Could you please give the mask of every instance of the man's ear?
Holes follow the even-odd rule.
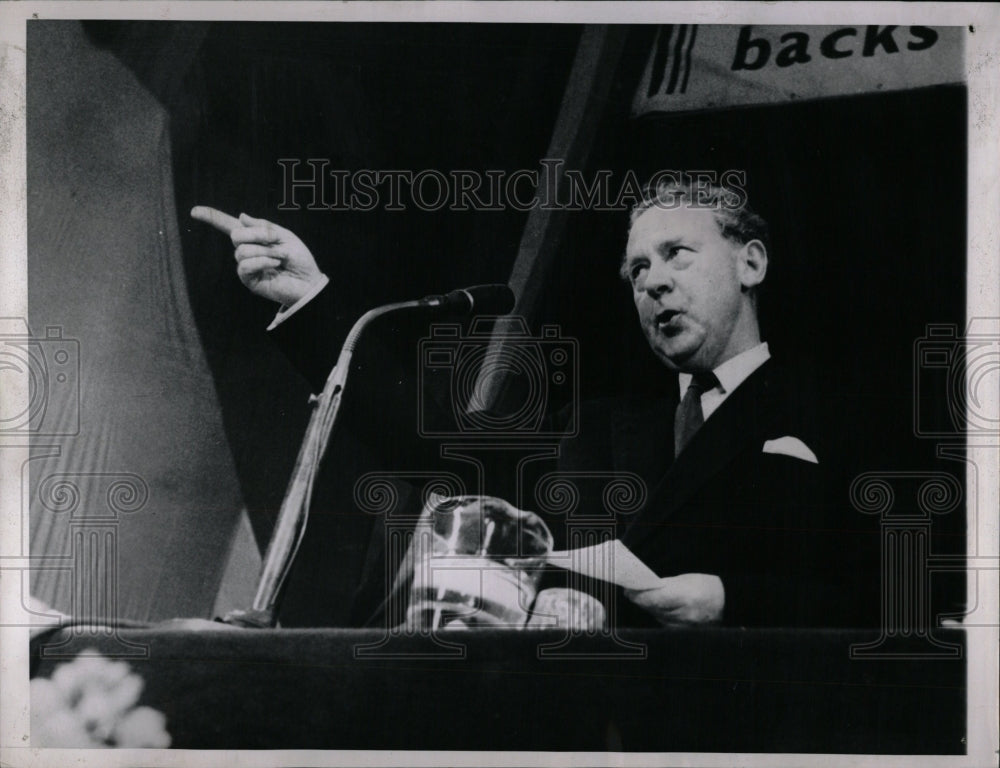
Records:
[[[742,288],[748,290],[754,288],[763,282],[767,272],[768,260],[766,248],[760,240],[754,239],[743,245],[739,252],[737,267]]]

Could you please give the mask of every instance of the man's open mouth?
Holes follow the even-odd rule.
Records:
[[[672,322],[680,313],[677,311],[668,309],[661,312],[656,315],[656,324],[659,329],[665,329],[672,326]]]

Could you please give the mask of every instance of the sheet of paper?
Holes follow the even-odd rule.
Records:
[[[597,579],[609,582],[628,589],[641,590],[659,586],[660,578],[617,538],[592,546],[571,550],[551,552],[548,559],[550,564]]]

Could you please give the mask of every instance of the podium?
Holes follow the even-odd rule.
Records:
[[[607,636],[577,637],[575,647],[593,651],[568,658],[546,658],[537,649],[559,641],[559,630],[448,632],[448,640],[465,649],[459,654],[405,656],[399,649],[425,649],[428,637],[396,637],[393,657],[364,656],[356,649],[377,644],[383,631],[346,629],[276,630],[228,629],[196,631],[157,627],[117,632],[125,642],[148,648],[146,657],[127,661],[146,682],[140,702],[164,712],[175,749],[314,749],[669,752],[682,751],[916,754],[964,754],[967,664],[961,658],[930,660],[851,660],[851,645],[872,640],[873,630],[775,630],[719,628],[620,631],[620,638],[647,651],[641,657],[610,653]],[[68,649],[59,632],[44,643],[61,651],[55,656],[33,646],[33,674],[48,677]],[[119,643],[103,635],[77,636],[72,645],[113,654]],[[964,632],[955,628],[941,633],[964,648]]]

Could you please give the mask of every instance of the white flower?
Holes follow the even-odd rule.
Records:
[[[166,719],[163,714],[149,707],[136,707],[144,686],[143,678],[132,673],[128,663],[106,659],[89,648],[72,661],[58,666],[54,671],[51,679],[37,678],[31,681],[32,743],[37,746],[58,747],[122,746],[159,748],[170,746],[170,737],[165,727]]]
[[[114,733],[114,739],[117,746],[125,748],[166,748],[170,746],[171,738],[166,730],[166,717],[160,712],[149,707],[141,706],[130,711],[118,724]]]
[[[82,722],[71,710],[64,709],[54,713],[50,713],[36,722],[36,718],[32,717],[32,745],[57,748],[99,747],[103,745],[91,737]]]

